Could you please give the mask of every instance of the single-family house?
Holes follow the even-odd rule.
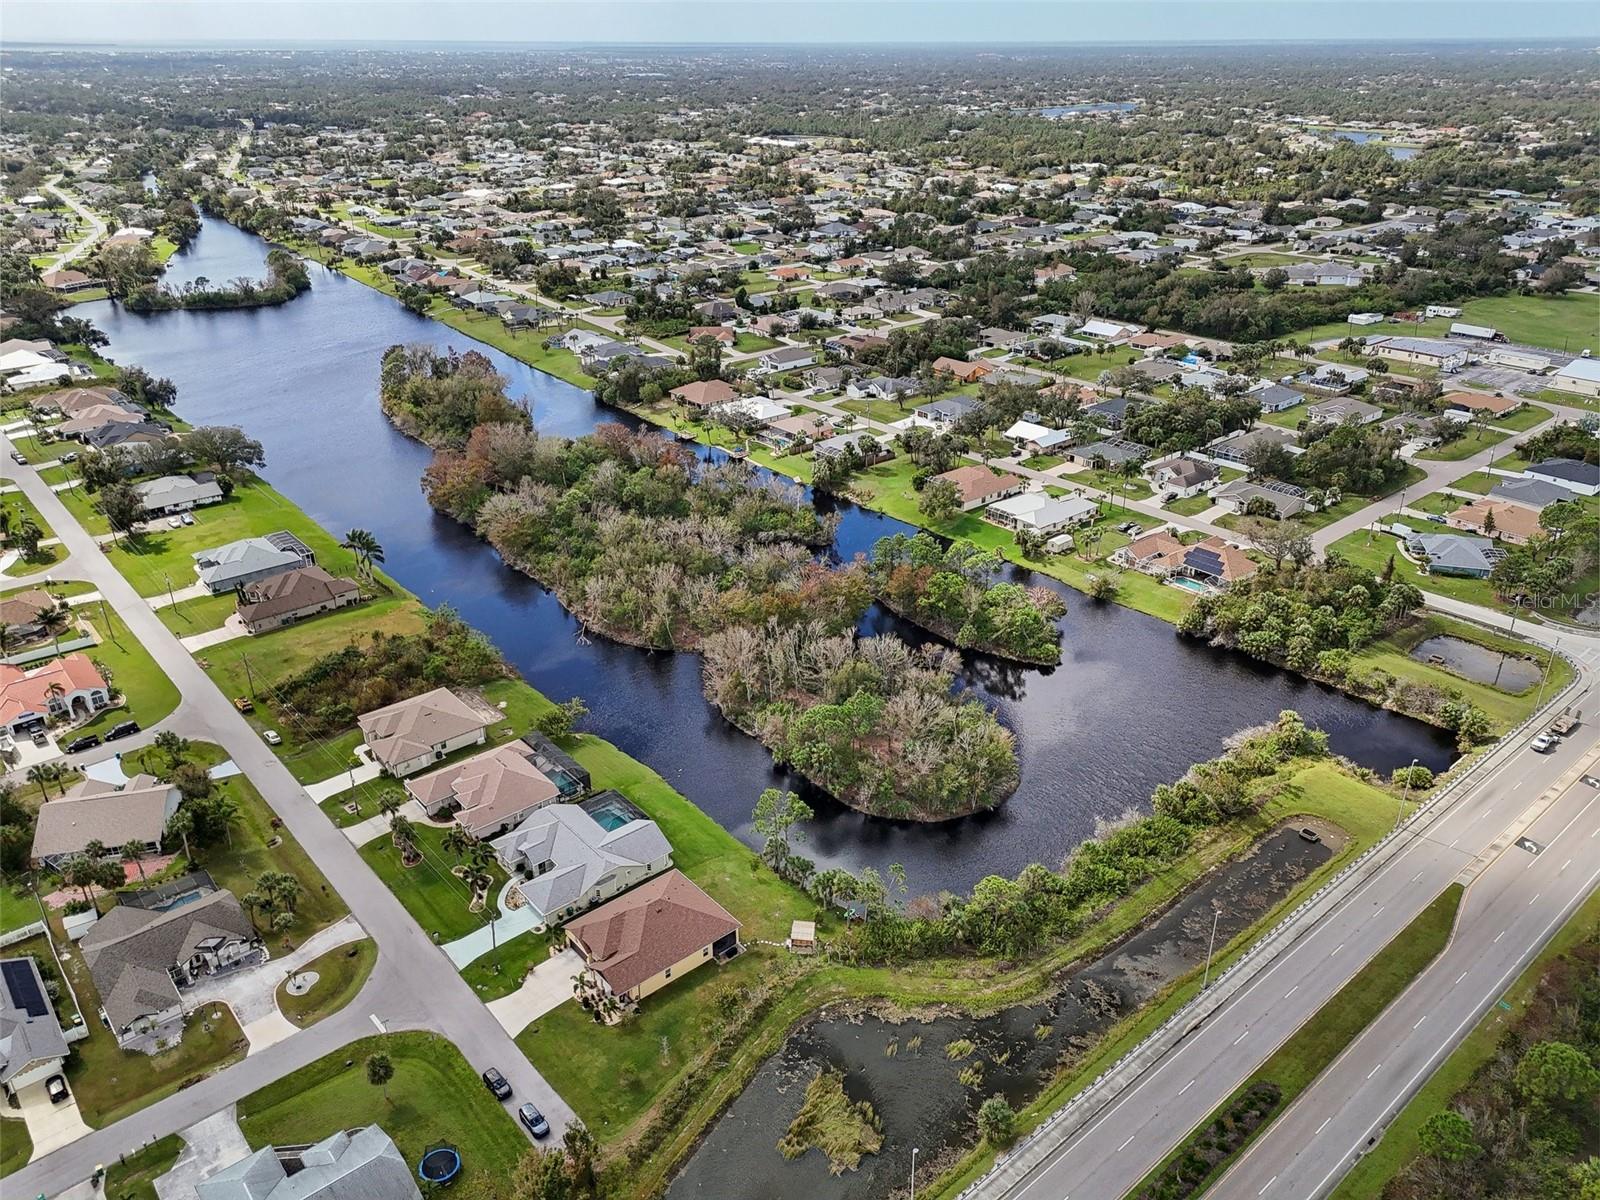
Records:
[[[1420,532],[1398,523],[1391,527],[1404,541],[1408,554],[1422,564],[1425,573],[1486,579],[1504,553],[1490,539],[1459,534]]]
[[[1303,402],[1305,398],[1302,393],[1281,384],[1265,382],[1260,386],[1251,388],[1246,394],[1248,398],[1256,402],[1264,413],[1283,412]]]
[[[354,581],[333,576],[321,567],[313,564],[240,586],[237,607],[237,614],[248,633],[253,635],[279,628],[321,613],[332,611],[360,602],[360,588]]]
[[[1525,468],[1522,473],[1523,478],[1543,481],[1563,488],[1578,495],[1593,496],[1600,494],[1600,465],[1568,458],[1554,458],[1544,460]]]
[[[790,415],[771,420],[754,434],[757,440],[782,453],[789,453],[802,446],[833,436],[834,427],[830,418],[823,414],[813,412]]]
[[[201,506],[220,502],[224,499],[221,487],[210,472],[201,472],[193,475],[169,475],[133,484],[133,488],[140,498],[147,516],[155,517],[188,511]]]
[[[59,609],[55,596],[37,588],[17,592],[0,598],[0,625],[8,633],[8,649],[13,649],[40,638],[48,628],[48,618]]]
[[[1254,447],[1265,445],[1281,446],[1287,449],[1296,445],[1297,437],[1294,432],[1269,425],[1261,425],[1248,430],[1239,431],[1219,438],[1208,447],[1208,455],[1230,462],[1244,464]]]
[[[198,1200],[420,1200],[421,1194],[411,1167],[389,1135],[375,1123],[352,1130],[340,1130],[309,1146],[279,1149],[267,1145],[197,1181],[191,1190]]]
[[[1468,530],[1514,544],[1523,544],[1544,532],[1540,524],[1538,511],[1519,504],[1484,498],[1479,498],[1462,505],[1446,515],[1446,523],[1452,528]]]
[[[728,383],[720,378],[706,381],[694,381],[672,389],[669,394],[674,398],[693,408],[708,409],[734,400],[739,393]]]
[[[1345,397],[1311,405],[1307,412],[1307,422],[1312,425],[1323,424],[1343,424],[1349,422],[1366,425],[1381,419],[1384,414],[1382,409],[1375,405],[1353,398]]]
[[[1389,360],[1431,367],[1446,373],[1457,371],[1465,367],[1470,359],[1468,349],[1460,344],[1441,339],[1406,337],[1379,337],[1369,339],[1366,344],[1368,351]]]
[[[12,958],[0,958],[0,1089],[7,1099],[14,1101],[22,1090],[44,1081],[61,1071],[69,1048],[37,964],[30,955]]]
[[[1003,527],[1047,536],[1094,520],[1099,514],[1099,504],[1079,496],[1054,497],[1044,492],[1024,492],[993,502],[984,512],[984,518]]]
[[[1567,489],[1542,479],[1496,477],[1496,481],[1489,493],[1489,499],[1526,506],[1537,512],[1551,504],[1573,499],[1573,494]]]
[[[1220,477],[1220,470],[1212,464],[1186,457],[1174,457],[1150,464],[1143,471],[1153,490],[1160,494],[1171,494],[1180,499],[1196,495],[1203,491]]]
[[[1307,508],[1304,490],[1293,485],[1273,480],[1255,481],[1236,479],[1217,488],[1211,494],[1214,502],[1228,511],[1241,514],[1253,509],[1266,509],[1266,515],[1284,518],[1295,516]]]
[[[606,791],[580,804],[555,804],[534,812],[492,844],[504,867],[522,877],[516,888],[541,925],[560,924],[670,868],[672,848],[658,827],[616,791]]]
[[[119,856],[123,848],[137,842],[147,853],[158,854],[165,831],[182,798],[177,786],[142,772],[118,785],[87,777],[60,796],[39,805],[31,854],[33,861],[53,869],[83,852],[92,843],[99,842],[111,856]]]
[[[708,962],[738,953],[740,922],[679,871],[672,868],[571,921],[566,927],[569,942],[610,995],[637,1002]]]
[[[1468,420],[1479,413],[1491,417],[1504,417],[1523,407],[1524,401],[1520,396],[1493,395],[1477,392],[1457,391],[1446,394],[1441,400],[1446,414]]]
[[[284,572],[315,564],[315,555],[297,536],[285,530],[260,537],[249,537],[191,554],[199,581],[212,595],[221,594]]]
[[[467,746],[484,744],[492,717],[482,709],[466,701],[444,686],[358,716],[358,725],[364,737],[367,752],[386,774],[403,779]]]
[[[477,838],[493,838],[525,820],[533,811],[566,798],[559,783],[539,767],[538,752],[526,742],[514,741],[406,781],[405,789],[434,820],[450,817]]]
[[[917,423],[928,425],[946,431],[953,426],[963,417],[978,408],[979,402],[973,398],[963,395],[953,395],[923,402],[913,410],[913,416]]]
[[[757,364],[751,373],[771,374],[803,369],[812,365],[816,361],[817,351],[812,347],[794,347],[784,346],[765,351],[757,357]]]
[[[1014,475],[997,472],[986,466],[973,464],[961,466],[933,477],[953,484],[961,511],[971,511],[1007,497],[1017,495],[1026,490],[1027,481]]]
[[[813,458],[827,458],[844,454],[852,450],[861,455],[865,465],[872,465],[892,457],[894,452],[881,438],[869,431],[859,430],[833,436],[815,443],[813,447]]]
[[[158,911],[123,902],[101,917],[81,939],[79,946],[101,1000],[102,1016],[122,1046],[179,1021],[184,1009],[180,991],[199,979],[251,961],[261,945],[250,918],[230,891],[218,888],[186,903]]]
[[[23,735],[44,727],[49,720],[86,718],[110,705],[111,692],[109,685],[89,658],[81,653],[70,653],[31,669],[0,662],[0,729],[12,736]]]
[[[1128,440],[1114,437],[1097,440],[1072,447],[1065,453],[1069,461],[1082,466],[1118,468],[1125,462],[1145,462],[1153,453],[1151,447]]]
[[[934,360],[932,368],[935,373],[965,383],[975,382],[991,372],[993,368],[991,364],[982,360],[964,360],[941,356]]]

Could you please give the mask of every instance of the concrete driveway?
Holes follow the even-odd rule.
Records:
[[[492,952],[497,946],[522,933],[531,930],[539,923],[533,909],[525,903],[513,908],[507,902],[508,896],[521,880],[514,877],[504,885],[498,896],[498,907],[502,915],[493,922],[481,926],[472,932],[443,946],[444,951],[458,970],[464,968],[477,959]]]
[[[247,1156],[250,1149],[237,1124],[234,1106],[230,1106],[179,1132],[185,1144],[174,1165],[168,1172],[153,1181],[158,1200],[197,1200],[197,1184],[216,1171]]]
[[[210,1004],[225,1004],[232,1010],[249,1042],[248,1054],[254,1054],[294,1034],[300,1028],[282,1015],[276,1004],[276,991],[287,977],[320,955],[367,936],[353,916],[346,917],[313,935],[292,951],[258,966],[225,976],[204,978],[185,993],[185,1005],[191,1010]]]
[[[510,1035],[515,1036],[537,1019],[572,998],[572,977],[582,971],[583,963],[576,951],[569,948],[534,967],[517,993],[489,1002],[488,1009]]]
[[[82,1119],[74,1096],[59,1104],[52,1104],[46,1092],[45,1083],[41,1081],[23,1088],[18,1095],[22,1118],[26,1123],[33,1146],[32,1158],[37,1158],[64,1147],[91,1131]]]

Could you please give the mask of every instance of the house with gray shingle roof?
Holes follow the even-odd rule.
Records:
[[[515,829],[491,843],[504,866],[525,876],[517,888],[543,924],[559,924],[671,867],[672,847],[654,821],[647,819],[618,793],[609,790],[580,805],[553,804],[535,811]]]
[[[42,1081],[59,1072],[69,1048],[34,958],[25,956],[0,960],[0,1086],[12,1097],[21,1089]]]
[[[117,1040],[124,1046],[182,1018],[183,1004],[179,990],[201,977],[234,967],[247,960],[261,943],[252,922],[232,893],[224,888],[163,911],[120,904],[98,920],[79,943],[101,1002],[102,1012]]]
[[[198,1200],[418,1200],[421,1195],[409,1165],[389,1135],[376,1124],[349,1131],[341,1130],[312,1145],[292,1152],[267,1146],[213,1173],[193,1186]]]

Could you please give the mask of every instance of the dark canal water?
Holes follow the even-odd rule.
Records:
[[[372,529],[386,550],[385,570],[432,605],[448,603],[492,638],[534,687],[557,699],[581,694],[593,712],[585,727],[646,762],[735,834],[753,842],[749,813],[763,787],[796,785],[759,744],[731,728],[702,697],[698,657],[645,652],[599,640],[580,645],[576,622],[536,583],[504,566],[489,547],[427,506],[418,483],[431,452],[392,430],[377,408],[378,359],[388,345],[411,342],[479,349],[492,359],[547,434],[579,435],[619,415],[596,404],[589,393],[527,367],[342,276],[309,263],[313,289],[281,307],[240,312],[133,315],[102,301],[81,308],[110,337],[109,356],[176,380],[181,414],[192,423],[236,423],[265,444],[268,479],[329,530]],[[1220,750],[1227,736],[1293,708],[1330,735],[1336,751],[1384,772],[1413,759],[1439,769],[1453,757],[1449,741],[1436,730],[1238,656],[1181,640],[1166,623],[1068,591],[1061,667],[1042,672],[969,655],[965,677],[1018,736],[1022,786],[999,812],[932,827],[872,820],[822,800],[803,852],[823,863],[850,866],[903,864],[913,893],[966,888],[988,873],[1013,874],[1032,861],[1054,866],[1104,819],[1144,804],[1153,788]],[[208,220],[192,246],[173,260],[169,279],[261,274],[265,243],[224,223]],[[837,551],[847,557],[907,525],[843,503]],[[875,609],[864,625],[900,628],[891,616]]]

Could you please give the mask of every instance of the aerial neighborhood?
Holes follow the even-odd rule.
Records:
[[[893,4],[908,45],[866,41],[835,12],[798,40],[757,5],[721,5],[715,45],[682,28],[658,45],[609,1],[564,49],[571,12],[505,10],[467,46],[453,16],[332,0],[325,21],[244,0],[194,22],[272,21],[204,48],[151,7],[149,31],[92,45],[26,0],[0,66],[0,1186],[8,1195],[325,1200],[638,1200],[685,1197],[1360,1196],[1509,1200],[1592,1195],[1600,932],[1595,920],[1600,642],[1600,154],[1592,45],[1492,23],[1481,44],[1324,29],[1313,5],[1276,5],[1248,39],[1214,3],[1185,6],[1194,43],[1105,47],[1039,11],[1003,49],[968,5]],[[354,8],[393,43],[344,45],[333,34]]]

